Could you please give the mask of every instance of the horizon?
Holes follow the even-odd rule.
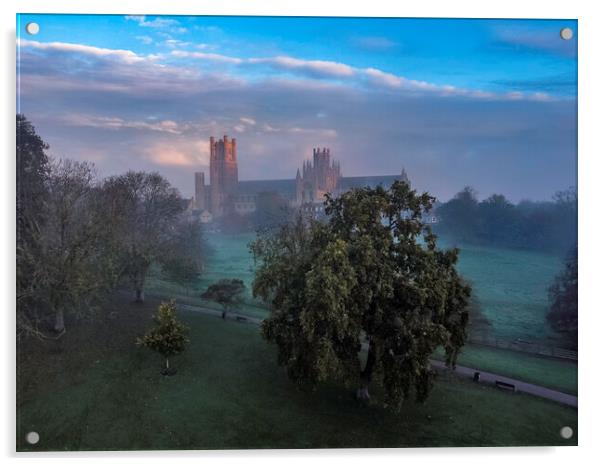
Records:
[[[134,169],[161,172],[186,197],[193,195],[192,171],[208,171],[208,142],[211,135],[227,134],[238,139],[240,180],[293,179],[303,160],[310,159],[312,147],[329,147],[334,158],[340,161],[343,177],[397,174],[405,167],[414,186],[444,201],[468,185],[486,197],[499,192],[511,200],[549,200],[555,192],[576,185],[576,66],[577,22],[573,20],[488,20],[468,19],[152,16],[96,15],[18,15],[20,24],[35,21],[41,25],[39,35],[18,37],[20,99],[17,109],[33,122],[55,157],[92,161],[103,177]],[[560,27],[572,27],[576,37],[571,42],[559,39]]]

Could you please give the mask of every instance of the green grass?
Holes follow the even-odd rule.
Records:
[[[577,363],[573,361],[549,358],[527,353],[476,345],[469,345],[464,348],[456,364],[475,368],[483,371],[492,372],[561,391],[571,394],[577,394]],[[435,359],[444,360],[444,352],[440,350],[435,353]]]
[[[562,269],[562,256],[541,252],[470,245],[460,245],[460,255],[457,269],[473,285],[473,292],[481,306],[483,314],[489,321],[491,334],[497,338],[508,340],[520,339],[549,345],[563,347],[567,344],[564,337],[553,330],[545,318],[549,309],[548,289],[554,278]],[[452,245],[442,237],[441,246],[448,247]]]
[[[84,329],[73,329],[65,335],[66,340],[43,348],[20,348],[18,387],[19,409],[17,444],[20,450],[201,449],[238,448],[402,447],[407,446],[560,445],[575,445],[576,437],[568,441],[560,438],[559,429],[567,424],[577,431],[577,410],[523,394],[512,394],[451,376],[440,377],[430,398],[422,405],[407,401],[399,415],[390,414],[377,406],[364,407],[356,403],[350,390],[334,384],[323,386],[313,393],[296,388],[277,365],[275,351],[260,338],[257,327],[193,313],[183,313],[181,317],[190,327],[190,348],[172,361],[178,372],[173,378],[159,375],[161,357],[133,344],[134,336],[141,333],[156,303],[142,307],[114,303],[120,317],[107,323],[90,324]],[[32,429],[40,433],[41,441],[35,446],[29,446],[21,440]]]
[[[523,340],[561,347],[567,346],[562,336],[553,331],[546,320],[549,304],[547,290],[556,275],[562,268],[562,258],[557,255],[538,252],[469,245],[462,245],[458,267],[459,271],[472,283],[474,294],[478,300],[483,314],[489,321],[490,325],[482,329],[473,329],[479,333],[484,332],[490,336],[510,341],[519,338]],[[257,317],[265,316],[260,303],[253,299],[251,293],[254,264],[247,245],[256,237],[254,233],[235,234],[207,234],[207,241],[214,253],[208,259],[205,270],[195,288],[192,298],[204,305],[198,296],[212,283],[222,278],[240,278],[246,283],[245,303],[241,310]],[[164,281],[157,272],[149,281],[149,289],[159,293],[168,292],[184,295],[185,289]],[[441,237],[441,247],[449,247],[453,244]]]

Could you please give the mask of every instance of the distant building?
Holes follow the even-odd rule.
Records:
[[[225,215],[245,216],[253,214],[257,215],[266,222],[281,217],[281,213],[288,208],[300,209],[303,213],[317,218],[325,215],[323,203],[326,193],[337,195],[350,189],[380,185],[387,188],[396,180],[410,182],[405,169],[398,175],[349,177],[345,178],[341,177],[341,164],[331,159],[330,148],[313,148],[313,160],[304,162],[301,170],[297,170],[296,179],[239,181],[238,176],[237,151],[236,139],[230,139],[225,134],[222,139],[217,140],[213,137],[209,138],[210,151],[209,184],[205,184],[205,172],[194,173],[194,197],[190,202],[189,211],[203,223],[209,223]],[[437,220],[432,216],[429,220],[433,223]]]
[[[341,176],[340,165],[338,161],[331,161],[329,148],[313,148],[313,161],[303,161],[302,174],[298,168],[296,178],[296,204],[300,206],[306,203],[320,203],[324,201],[326,193],[337,194],[339,183]]]

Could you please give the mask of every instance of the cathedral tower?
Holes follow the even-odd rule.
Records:
[[[221,213],[227,197],[236,193],[238,186],[238,171],[237,160],[236,139],[229,140],[227,134],[221,139],[216,141],[214,137],[210,137],[210,183],[211,203],[210,210],[213,215],[217,215]]]

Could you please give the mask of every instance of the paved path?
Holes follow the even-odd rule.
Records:
[[[475,372],[479,372],[479,383],[486,383],[495,385],[499,382],[515,387],[508,387],[504,389],[521,392],[547,399],[576,408],[578,405],[578,400],[577,396],[572,395],[515,379],[484,371],[464,366],[456,366],[455,371],[446,367],[444,362],[436,360],[431,360],[432,366],[439,371],[451,371],[456,374],[464,377],[473,378]],[[221,318],[222,311],[205,307],[182,304],[178,304],[179,308],[186,311],[197,312]],[[255,325],[260,325],[263,319],[243,315],[231,312],[228,312],[227,319]],[[365,349],[364,344],[362,349]]]

